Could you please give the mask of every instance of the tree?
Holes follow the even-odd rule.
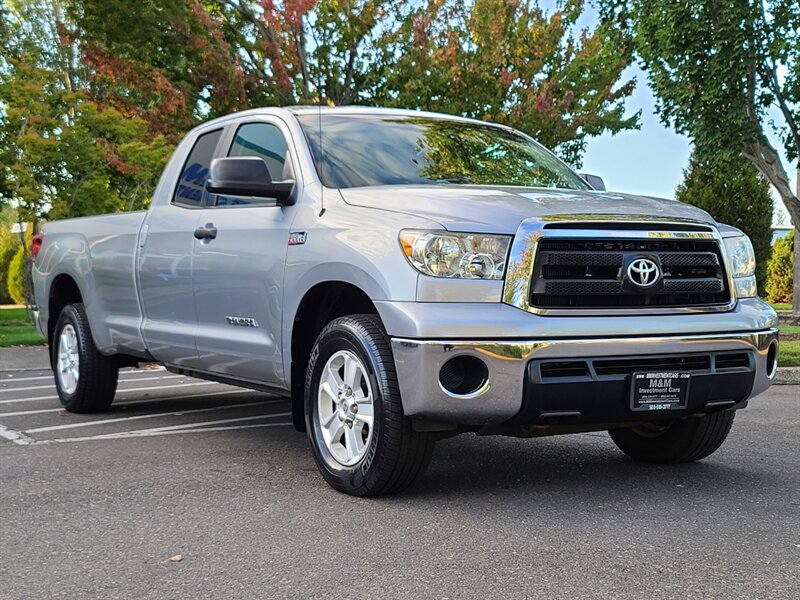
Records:
[[[9,69],[0,76],[0,99],[6,107],[0,117],[0,181],[8,197],[18,208],[20,222],[30,221],[35,231],[42,217],[62,218],[143,208],[149,199],[171,148],[161,136],[150,137],[146,122],[137,117],[127,118],[114,108],[98,106],[80,92],[67,91],[55,72],[31,64],[30,57],[9,58]]]
[[[563,7],[547,13],[533,0],[239,0],[204,1],[194,0],[69,0],[67,14],[71,22],[60,28],[83,55],[83,76],[89,96],[101,106],[110,106],[126,116],[138,116],[173,144],[196,122],[244,107],[306,103],[383,105],[436,110],[506,123],[531,134],[575,164],[579,164],[587,137],[636,127],[637,115],[625,116],[624,101],[633,91],[634,81],[620,82],[621,73],[631,62],[631,49],[623,33],[611,26],[577,32],[576,24],[584,8],[584,0],[567,0]]]
[[[737,227],[750,237],[754,247],[757,267],[756,276],[759,290],[765,290],[767,264],[771,253],[773,201],[768,183],[748,161],[742,157],[721,155],[707,158],[695,152],[685,173],[685,178],[676,191],[676,196],[679,201],[697,206],[707,211],[719,222]]]
[[[605,21],[628,29],[658,100],[658,109],[663,121],[691,137],[697,149],[705,155],[720,153],[745,156],[773,186],[785,204],[795,227],[800,227],[800,200],[790,184],[790,179],[779,150],[767,135],[775,133],[789,162],[800,158],[800,3],[796,0],[699,0],[692,2],[681,0],[599,0]],[[800,286],[800,236],[795,236],[795,287]],[[800,293],[795,289],[793,311],[800,314]]]
[[[376,100],[384,104],[425,109],[456,114],[503,123],[529,133],[573,164],[578,166],[588,137],[607,131],[614,133],[636,127],[638,115],[625,116],[624,100],[633,92],[635,80],[620,83],[622,72],[631,62],[631,48],[620,29],[610,24],[573,33],[584,6],[583,0],[568,0],[558,9],[548,15],[536,2],[497,0],[430,0],[404,20],[396,37],[398,61],[377,90]]]
[[[144,208],[172,148],[143,118],[133,114],[124,114],[112,106],[98,102],[89,91],[94,72],[78,59],[82,45],[73,38],[74,27],[58,0],[36,0],[28,2],[9,2],[7,19],[14,27],[6,29],[5,50],[0,69],[0,196],[17,207],[20,223],[30,221],[35,232],[42,217],[60,218]]]
[[[608,24],[592,31],[575,29],[584,6],[583,0],[567,0],[561,7],[546,13],[534,0],[5,0],[0,2],[0,202],[19,206],[20,218],[37,226],[38,220],[133,209],[145,206],[169,152],[190,128],[210,118],[252,106],[305,103],[386,105],[437,110],[510,124],[536,137],[576,165],[580,162],[587,136],[636,127],[637,116],[625,116],[624,103],[635,83],[619,81],[632,56],[623,34]]]
[[[773,249],[772,255],[767,268],[767,281],[765,289],[768,301],[775,303],[781,303],[792,302],[793,290],[792,255],[795,242],[794,237],[796,232],[792,230],[788,236],[776,240]]]

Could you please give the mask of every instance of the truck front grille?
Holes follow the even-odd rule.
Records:
[[[731,300],[720,248],[716,240],[674,239],[543,239],[539,241],[530,289],[529,305],[538,308],[589,308],[688,307],[726,304]],[[643,288],[635,284],[628,275],[628,266],[640,257],[658,264],[659,276],[656,284]]]

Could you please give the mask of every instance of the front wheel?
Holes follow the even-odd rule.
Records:
[[[628,429],[615,429],[609,431],[610,436],[620,450],[635,460],[657,463],[682,463],[700,460],[710,455],[718,449],[726,439],[734,420],[735,411],[727,410],[698,417],[676,420],[667,424],[646,424]]]
[[[374,315],[352,315],[334,320],[324,328],[317,339],[309,361],[305,390],[305,413],[307,429],[316,463],[325,480],[338,491],[357,496],[368,496],[398,492],[409,486],[423,473],[431,458],[434,441],[432,435],[414,431],[410,420],[403,412],[393,357],[388,337],[379,319]]]
[[[52,342],[52,361],[58,395],[62,404],[68,411],[76,413],[86,413],[101,412],[107,410],[113,401],[118,379],[118,367],[114,358],[102,355],[97,349],[92,338],[88,320],[82,302],[65,306],[59,315]]]

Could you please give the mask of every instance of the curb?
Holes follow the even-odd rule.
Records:
[[[776,385],[800,385],[800,367],[779,367],[777,371],[776,376],[773,383]]]
[[[47,346],[42,345],[40,346],[14,346],[6,348],[0,348],[0,371],[39,370],[50,370],[49,355]]]

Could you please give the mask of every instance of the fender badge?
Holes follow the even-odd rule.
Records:
[[[297,245],[301,245],[305,244],[307,237],[307,232],[290,232],[288,239],[288,245],[290,246]]]
[[[249,317],[229,316],[225,316],[226,319],[229,325],[235,326],[248,327],[252,327],[257,328],[259,327],[258,323],[255,318]]]

